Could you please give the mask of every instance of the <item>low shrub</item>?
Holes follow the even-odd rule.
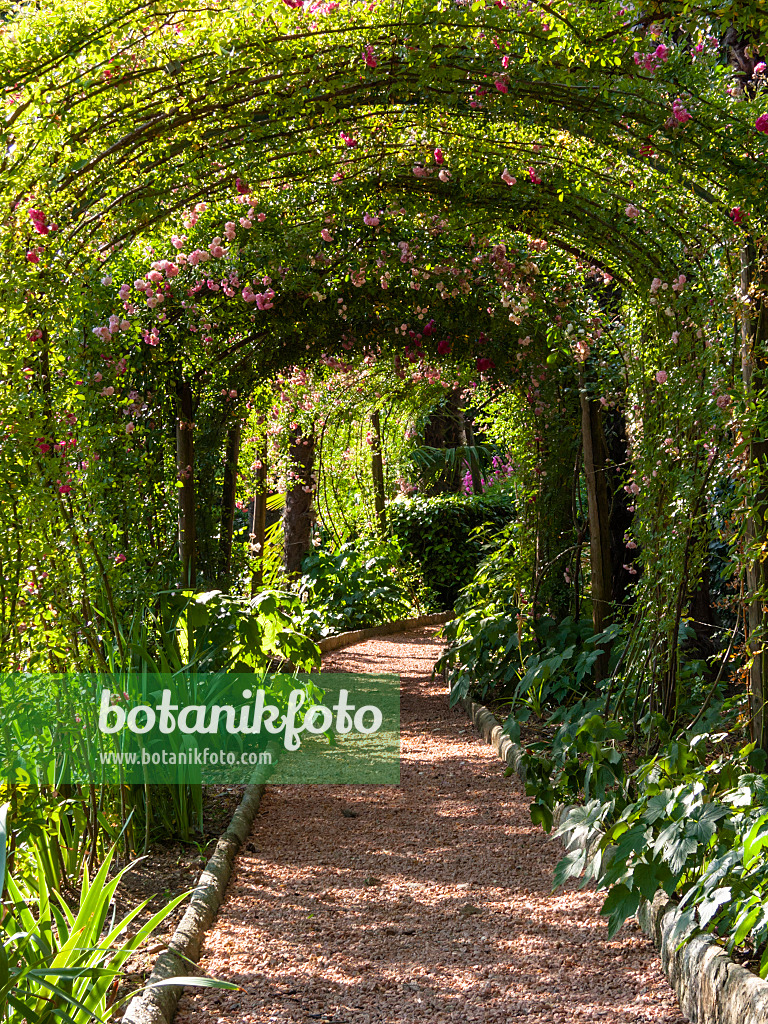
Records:
[[[430,610],[443,610],[453,608],[461,590],[470,583],[483,557],[485,540],[498,531],[514,517],[513,499],[505,492],[495,492],[489,495],[424,497],[417,495],[406,501],[394,503],[387,508],[391,534],[397,539],[405,558],[413,560],[421,569],[425,582],[431,591]]]
[[[306,608],[297,621],[301,629],[316,638],[376,625],[414,614],[414,606],[404,578],[398,568],[399,550],[395,544],[385,545],[375,539],[344,543],[335,551],[320,549],[309,554],[302,565],[303,574],[298,583],[298,596]]]

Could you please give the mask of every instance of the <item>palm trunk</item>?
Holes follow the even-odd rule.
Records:
[[[288,573],[295,573],[300,570],[302,562],[310,547],[313,516],[312,508],[313,500],[313,485],[312,472],[314,464],[315,446],[314,434],[303,436],[299,433],[293,436],[289,450],[292,469],[292,484],[287,490],[283,516],[284,530],[284,546],[285,568]]]

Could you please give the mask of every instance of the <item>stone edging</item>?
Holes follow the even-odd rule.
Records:
[[[455,617],[455,612],[449,611],[394,621],[381,625],[343,633],[323,639],[318,643],[321,653],[325,653],[355,644],[371,638],[385,636],[426,626],[446,623]]]
[[[159,955],[147,983],[155,982],[177,976],[189,976],[194,970],[188,961],[197,962],[205,933],[212,923],[223,900],[236,856],[249,834],[257,813],[264,790],[264,784],[248,785],[227,829],[219,839],[213,854],[201,874],[189,905],[166,950]],[[123,1020],[124,1024],[170,1024],[183,988],[179,986],[165,986],[149,990],[135,997],[129,1004]]]
[[[696,936],[679,950],[670,938],[680,913],[676,906],[660,889],[652,902],[642,901],[636,917],[644,933],[651,938],[660,956],[663,969],[677,997],[683,1013],[695,1024],[766,1024],[768,1020],[768,983],[732,961],[724,949],[710,936]],[[494,715],[485,707],[465,698],[461,703],[478,732],[496,751],[501,759],[511,766],[521,780],[525,782],[525,769],[520,763],[523,750],[506,735]],[[555,816],[558,821],[565,808],[559,807]]]

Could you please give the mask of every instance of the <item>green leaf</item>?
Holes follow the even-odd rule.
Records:
[[[626,920],[636,913],[640,900],[640,893],[638,889],[630,890],[624,882],[612,887],[600,911],[601,915],[608,916],[608,939],[612,938]]]

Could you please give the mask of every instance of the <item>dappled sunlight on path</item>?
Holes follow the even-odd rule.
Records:
[[[201,965],[206,972],[242,984],[244,992],[188,991],[180,1005],[178,1024],[315,1021],[402,1024],[428,1019],[433,1022],[524,1019],[539,1024],[604,1021],[610,1024],[683,1023],[652,946],[631,923],[608,943],[605,920],[599,917],[600,895],[570,889],[551,895],[552,873],[561,848],[530,822],[527,800],[517,780],[506,779],[496,753],[473,733],[462,710],[450,710],[440,681],[428,678],[441,646],[430,629],[366,643],[326,656],[324,667],[339,671],[400,672],[402,679],[402,784],[398,787],[275,786],[267,791],[249,843],[238,860],[225,904],[207,941]]]

